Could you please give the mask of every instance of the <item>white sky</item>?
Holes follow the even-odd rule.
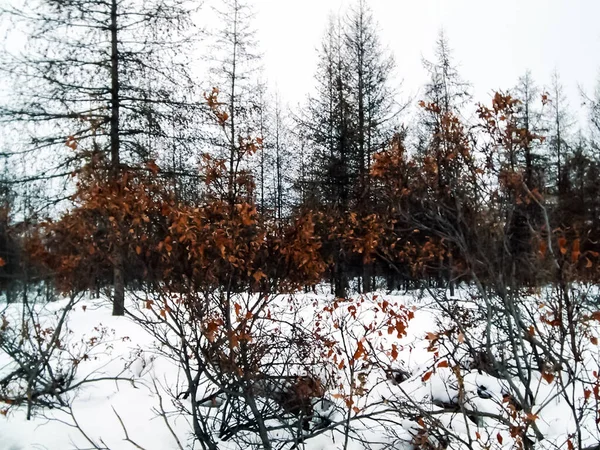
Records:
[[[590,94],[595,87],[600,73],[600,0],[368,0],[380,29],[381,42],[394,54],[397,65],[397,84],[402,84],[400,101],[420,98],[419,90],[428,77],[422,66],[422,57],[432,59],[434,47],[439,32],[443,27],[462,77],[472,84],[475,102],[487,102],[494,91],[513,87],[520,76],[529,68],[538,86],[548,85],[553,71],[558,70],[575,116],[583,117],[583,111],[576,111],[580,104],[579,85]],[[304,101],[314,84],[317,54],[330,12],[344,13],[353,0],[249,0],[256,14],[253,26],[257,33],[266,76],[272,87],[277,87],[284,102],[293,107]],[[208,0],[200,15],[211,17],[209,4],[218,4],[221,0]],[[18,44],[13,38],[10,45]]]
[[[422,56],[430,58],[440,29],[444,29],[463,78],[473,84],[476,101],[487,102],[493,90],[510,88],[516,84],[517,78],[530,68],[537,85],[549,84],[552,72],[557,68],[573,108],[580,106],[579,85],[589,92],[594,89],[600,67],[600,0],[369,0],[380,29],[381,40],[394,54],[399,79],[403,80],[402,93],[405,98],[418,96],[418,90],[427,78],[421,64]],[[343,0],[253,0],[256,15],[255,22],[267,76],[291,106],[303,101],[313,85],[317,51],[330,12],[342,11],[353,1]]]

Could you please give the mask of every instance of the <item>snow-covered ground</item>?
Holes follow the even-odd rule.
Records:
[[[424,435],[423,420],[416,412],[430,412],[440,425],[459,439],[450,438],[450,448],[516,448],[509,422],[522,420],[511,404],[510,390],[520,386],[518,380],[501,380],[475,366],[455,371],[453,361],[460,358],[462,335],[454,345],[449,334],[443,340],[437,335],[441,328],[447,329],[448,321],[430,297],[409,293],[402,295],[388,295],[381,293],[363,297],[351,315],[346,307],[334,308],[326,319],[319,315],[333,300],[325,294],[297,294],[292,302],[299,307],[294,317],[309,326],[320,320],[321,333],[339,341],[346,332],[348,354],[367,360],[357,348],[360,342],[381,354],[368,357],[379,361],[379,365],[355,363],[354,380],[361,379],[361,391],[354,385],[342,356],[334,362],[340,366],[339,382],[325,394],[326,401],[315,399],[315,412],[333,422],[343,422],[348,416],[348,405],[354,409],[350,435],[346,444],[348,449],[412,449],[416,437]],[[84,385],[71,396],[71,415],[59,410],[36,410],[32,420],[27,421],[25,408],[12,408],[0,416],[0,450],[48,449],[57,450],[96,448],[161,450],[184,448],[201,448],[193,440],[190,418],[175,412],[170,392],[183,385],[181,374],[172,361],[157,351],[159,345],[149,333],[129,317],[112,317],[108,301],[87,298],[78,302],[67,321],[68,337],[74,355],[78,349],[84,356],[78,364],[76,382],[90,376],[100,380]],[[571,411],[553,383],[534,372],[530,381],[536,395],[535,423],[545,438],[535,448],[567,448],[567,441],[577,430]],[[398,337],[397,333],[377,332],[383,302],[410,314],[406,336]],[[305,441],[301,446],[309,450],[344,448],[344,427],[340,426]],[[69,301],[63,300],[43,306],[40,317],[50,324]],[[585,418],[590,423],[580,424],[585,442],[598,443],[594,418]],[[20,304],[7,306],[4,314],[9,323],[16,323],[22,313]],[[0,351],[0,378],[13,367],[9,357]],[[583,384],[574,386],[572,398],[581,403],[586,395]],[[457,299],[454,304],[466,311],[477,308],[466,300]],[[219,449],[238,448],[234,441],[219,442]],[[596,357],[588,355],[590,368],[598,366]],[[468,418],[470,409],[481,413],[478,418]],[[101,380],[120,376],[128,381]],[[207,414],[216,414],[219,408],[207,408]],[[471,334],[484,333],[484,328],[474,328]],[[135,308],[138,303],[132,298],[128,307]],[[426,438],[435,443],[437,438],[432,434]],[[450,411],[459,402],[463,407]],[[373,324],[373,329],[367,329],[364,324]]]

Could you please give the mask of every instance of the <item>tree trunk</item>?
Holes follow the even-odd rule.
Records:
[[[363,275],[362,279],[363,293],[368,293],[372,291],[373,289],[373,264],[364,264],[363,267]]]
[[[346,298],[347,294],[348,282],[347,274],[345,270],[345,264],[339,262],[334,265],[334,294],[336,298]]]
[[[113,307],[112,316],[123,316],[125,312],[124,299],[124,294],[125,288],[124,277],[123,262],[120,249],[117,245],[113,256],[115,259],[113,273],[113,283],[114,287],[113,300]]]
[[[119,79],[118,29],[117,26],[117,0],[111,0],[111,22],[110,26],[111,36],[111,121],[110,148],[112,176],[113,180],[117,180],[119,175],[120,161],[120,138],[119,121],[120,103],[119,90],[120,86]],[[124,272],[122,250],[118,244],[114,248],[113,257],[114,261],[113,276],[114,289],[113,298],[113,315],[118,316],[124,315]]]

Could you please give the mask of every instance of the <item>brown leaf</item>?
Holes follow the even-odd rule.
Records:
[[[427,340],[434,341],[438,339],[438,335],[432,332],[427,332],[426,337]]]
[[[154,160],[151,160],[146,163],[146,165],[147,169],[155,175],[159,172],[160,169],[159,168]]]
[[[430,371],[426,373],[421,377],[422,382],[427,382],[425,381],[429,380],[433,373],[434,372]]]
[[[365,358],[366,356],[366,350],[362,342],[363,341],[359,341],[357,347],[352,359],[357,360],[364,356]]]
[[[397,359],[399,354],[398,349],[396,344],[392,344],[391,356],[392,360],[396,360]]]
[[[503,441],[503,438],[499,432],[497,435],[497,439],[500,445],[502,445]]]
[[[215,339],[215,335],[219,325],[216,321],[212,321],[208,323],[207,327],[206,336],[208,340],[212,343]]]
[[[554,381],[555,377],[552,373],[544,372],[542,372],[542,378],[549,384],[550,384]]]

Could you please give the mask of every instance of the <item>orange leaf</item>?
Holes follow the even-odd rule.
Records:
[[[567,250],[566,246],[567,244],[567,240],[563,237],[562,237],[558,239],[559,249],[561,254],[566,254]]]
[[[239,316],[242,308],[238,303],[236,303],[234,304],[235,312],[236,316]]]
[[[432,375],[433,373],[434,372],[430,371],[426,373],[421,377],[422,382],[426,382]]]
[[[538,415],[532,413],[528,413],[525,415],[525,419],[530,422],[534,422],[539,418]]]
[[[541,241],[539,249],[539,251],[542,257],[544,257],[546,253],[547,249],[547,245],[545,241]]]
[[[449,364],[447,360],[444,360],[439,363],[438,363],[437,367],[440,368],[448,368],[449,366]]]
[[[574,450],[574,445],[571,440],[570,438],[567,442],[567,444],[568,450]]]
[[[479,432],[475,432],[476,439],[479,440],[481,439],[481,436]]]
[[[146,300],[146,309],[152,309],[152,306],[154,302],[151,300]]]
[[[142,250],[140,246],[136,246],[136,251],[137,255],[140,255],[142,251]]]
[[[6,261],[2,258],[0,256],[0,267],[4,267],[6,265]]]
[[[253,278],[254,278],[256,282],[261,281],[259,280],[267,276],[260,270],[259,270],[253,274]]]
[[[65,145],[73,150],[76,150],[77,148],[77,143],[74,137],[75,136],[69,136],[66,141]]]
[[[581,254],[580,249],[580,241],[579,239],[575,239],[574,243],[573,241],[573,246],[571,256],[572,262],[576,263]]]
[[[593,336],[591,337],[590,338],[590,342],[594,345],[598,345],[598,338],[594,336]]]

